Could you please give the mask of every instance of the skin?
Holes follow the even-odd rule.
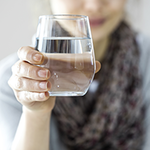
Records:
[[[18,52],[18,56],[20,60],[13,65],[12,70],[12,75],[8,82],[10,86],[13,90],[17,99],[23,106],[23,111],[17,131],[12,146],[12,150],[45,150],[49,150],[49,127],[51,112],[54,107],[55,103],[55,97],[49,97],[48,91],[50,90],[51,84],[48,80],[51,76],[49,70],[34,65],[39,65],[43,63],[44,57],[40,52],[36,51],[31,47],[27,46],[19,49]],[[123,12],[126,0],[51,0],[52,13],[62,13],[77,14],[88,15],[90,19],[93,40],[94,44],[96,59],[101,61],[104,56],[106,49],[109,43],[109,36],[119,24],[123,17]],[[101,66],[97,60],[96,65],[96,72],[99,71]],[[100,19],[102,23],[98,23]],[[62,7],[57,7],[58,5]]]
[[[92,33],[92,37],[94,44],[94,48],[96,60],[102,60],[102,59],[104,56],[106,50],[109,43],[109,38],[111,33],[115,30],[119,23],[123,20],[124,10],[125,5],[127,0],[75,0],[50,0],[51,7],[52,11],[52,13],[57,14],[72,14],[85,15],[89,17],[90,24]],[[92,20],[100,21],[100,20],[104,22],[98,24],[98,23],[94,25],[92,22],[94,21]],[[58,10],[58,3],[60,7],[59,8]]]

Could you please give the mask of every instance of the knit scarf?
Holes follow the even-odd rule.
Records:
[[[143,139],[143,129],[144,107],[142,101],[142,95],[141,88],[142,86],[141,77],[139,73],[139,50],[135,38],[135,34],[129,27],[125,22],[121,22],[121,23],[111,36],[110,43],[107,51],[105,57],[101,63],[102,67],[100,71],[96,75],[95,81],[99,84],[97,89],[93,92],[88,92],[85,96],[81,97],[58,97],[53,112],[57,120],[61,138],[65,145],[71,150],[136,150],[140,150],[142,145]]]

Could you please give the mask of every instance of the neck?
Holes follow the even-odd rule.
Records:
[[[107,38],[103,39],[104,40],[94,42],[94,48],[95,56],[96,60],[102,61],[105,55],[109,42],[109,38]]]

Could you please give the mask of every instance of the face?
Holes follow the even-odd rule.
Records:
[[[85,15],[89,17],[90,25],[92,33],[92,37],[94,42],[103,40],[104,39],[109,37],[110,35],[115,29],[119,24],[123,18],[123,14],[126,1],[127,0],[50,0],[51,4],[51,9],[53,14],[72,14]]]

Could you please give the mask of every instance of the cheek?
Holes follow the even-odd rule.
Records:
[[[125,0],[119,0],[121,1],[117,3],[113,3],[111,7],[110,6],[110,11],[113,19],[114,18],[115,18],[116,15],[116,19],[123,16],[123,14],[125,7]]]
[[[119,7],[112,7],[108,9],[107,9],[109,13],[107,15],[107,20],[104,25],[99,27],[100,28],[94,29],[92,29],[92,36],[94,41],[103,40],[101,39],[108,38],[117,27],[123,19],[123,8]]]
[[[114,5],[116,4],[112,5],[112,7],[110,9],[110,16],[108,16],[108,26],[111,26],[109,27],[113,29],[112,30],[116,27],[117,27],[119,23],[123,20],[124,10],[124,6],[125,6],[122,0],[122,4],[120,1],[120,4],[116,5],[118,4]]]

